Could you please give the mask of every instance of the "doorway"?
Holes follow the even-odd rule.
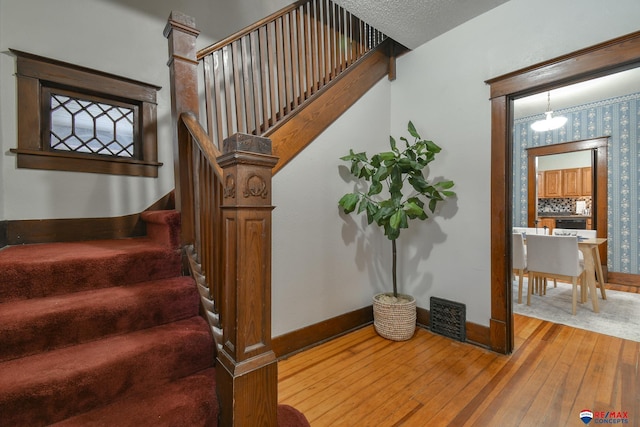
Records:
[[[607,237],[608,221],[607,217],[608,211],[607,207],[608,193],[608,171],[607,148],[608,137],[602,137],[585,140],[535,147],[528,149],[528,226],[533,226],[533,221],[538,217],[537,200],[538,196],[537,179],[537,161],[540,157],[561,155],[566,153],[589,152],[591,159],[590,165],[592,186],[592,229],[597,230],[597,237]],[[606,277],[607,253],[607,243],[600,245],[599,251]]]
[[[491,93],[492,139],[491,193],[491,297],[490,346],[496,352],[508,354],[513,350],[514,342],[512,295],[510,273],[511,233],[511,212],[512,176],[511,172],[512,140],[511,126],[513,114],[513,100],[525,96],[640,66],[640,31],[626,36],[585,49],[503,76],[488,80]]]

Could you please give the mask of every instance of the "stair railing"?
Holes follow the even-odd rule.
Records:
[[[203,65],[204,100],[206,128],[216,146],[226,138],[237,133],[264,135],[272,128],[284,122],[314,94],[335,80],[347,67],[383,42],[387,38],[384,34],[364,22],[330,0],[301,0],[246,28],[198,52],[196,57]]]
[[[271,345],[271,178],[278,159],[271,155],[271,140],[262,136],[285,123],[316,94],[332,83],[353,63],[381,44],[386,37],[329,0],[301,0],[242,31],[199,52],[194,47],[199,33],[192,18],[178,12],[171,12],[164,34],[169,40],[173,131],[174,135],[175,200],[182,219],[181,239],[189,272],[196,280],[203,305],[217,343],[218,375],[217,379],[221,410],[221,425],[277,426],[277,364]],[[200,99],[204,99],[204,107],[200,109]],[[199,76],[199,64],[204,72]]]
[[[198,111],[197,62],[195,58],[195,41],[198,34],[193,18],[173,11],[164,30],[169,42],[172,106],[172,120],[176,125],[174,131],[174,150],[176,186],[175,194],[176,206],[181,213],[181,241],[190,274],[195,278],[217,346],[217,389],[221,411],[220,426],[277,426],[277,362],[271,347],[271,188],[272,169],[278,160],[271,153],[270,139],[257,136],[237,134],[225,139],[222,151],[217,147],[197,119]]]

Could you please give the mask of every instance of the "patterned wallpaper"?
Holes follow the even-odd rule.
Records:
[[[565,109],[554,111],[554,115],[562,115],[568,117],[568,122],[562,128],[552,131],[537,133],[530,129],[531,123],[541,118],[543,114],[514,120],[513,187],[513,226],[527,226],[527,148],[606,136],[610,137],[608,147],[608,258],[609,271],[623,273],[640,274],[640,231],[639,227],[640,207],[640,195],[638,191],[640,184],[640,92]]]

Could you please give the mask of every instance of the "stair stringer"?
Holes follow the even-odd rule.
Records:
[[[388,52],[393,41],[389,39],[348,68],[336,79],[317,93],[301,106],[286,120],[268,130],[263,136],[270,138],[272,142],[273,154],[280,159],[273,169],[274,175],[354,104],[359,99],[378,82],[389,73],[391,59]]]

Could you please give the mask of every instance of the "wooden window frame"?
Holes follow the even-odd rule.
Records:
[[[160,87],[79,66],[11,49],[17,60],[17,73],[18,139],[17,148],[9,150],[17,155],[17,168],[24,168],[82,172],[135,176],[158,177],[158,168],[163,164],[158,162],[157,143],[157,111],[156,94]],[[138,122],[134,125],[140,129],[136,146],[139,150],[134,158],[121,157],[98,154],[56,151],[49,150],[48,128],[49,118],[44,115],[50,106],[44,104],[48,98],[42,94],[50,88],[61,88],[77,94],[136,105],[138,109]]]

